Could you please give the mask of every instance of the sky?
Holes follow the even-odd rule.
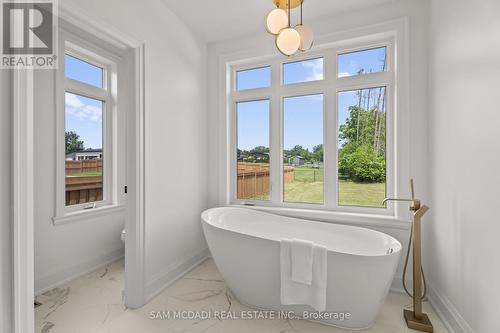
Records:
[[[312,151],[312,147],[323,143],[323,110],[324,100],[323,95],[309,95],[311,96],[288,97],[283,99],[283,137],[284,149],[289,150],[298,144]],[[238,103],[237,108],[238,136],[238,148],[242,150],[250,150],[257,146],[269,147],[269,127],[270,105],[268,100]],[[383,71],[383,67],[385,55],[385,48],[379,48],[354,53],[342,54],[338,56],[338,69],[339,77],[356,75],[362,67],[367,72],[378,72]],[[313,81],[323,79],[324,66],[322,58],[289,63],[283,65],[283,84],[288,84]],[[242,90],[266,87],[271,86],[271,70],[269,66],[257,69],[238,72],[237,77],[237,89]],[[339,92],[338,104],[338,112],[339,125],[344,124],[349,115],[349,106],[358,104],[358,98],[355,91]]]
[[[84,141],[84,148],[89,148],[98,149],[102,148],[102,118],[103,102],[101,101],[78,95],[66,92],[65,97],[65,105],[66,109],[65,116],[65,120],[66,132],[73,131],[80,135],[80,140]],[[91,85],[98,87],[102,87],[103,81],[102,82],[103,74],[102,69],[65,54],[65,71],[66,77]]]

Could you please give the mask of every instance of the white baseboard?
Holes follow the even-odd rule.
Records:
[[[156,296],[162,291],[174,283],[189,271],[198,265],[210,256],[208,248],[189,256],[170,265],[161,273],[153,277],[152,281],[146,284],[146,303]]]
[[[444,324],[450,333],[474,333],[473,329],[470,326],[467,322],[461,315],[455,307],[448,298],[447,298],[437,290],[432,287],[428,285],[428,295],[429,301],[433,308]]]
[[[391,292],[404,293],[405,293],[403,286],[400,272],[397,272],[394,278],[393,279],[390,289]],[[411,280],[407,280],[407,285],[411,286],[412,285],[412,281]]]
[[[120,248],[90,260],[65,268],[50,272],[40,277],[35,277],[35,296],[39,295],[47,291],[60,286],[80,276],[93,271],[103,266],[120,259],[124,257],[124,249]]]

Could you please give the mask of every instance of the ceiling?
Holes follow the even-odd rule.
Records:
[[[194,0],[189,1],[181,0],[163,0],[172,11],[178,16],[199,35],[204,38],[207,42],[214,42],[229,39],[259,31],[264,31],[264,21],[265,17],[269,11],[275,8],[271,0]],[[379,5],[385,3],[395,1],[393,0],[305,0],[304,5],[304,19],[307,20],[315,19],[348,11]]]

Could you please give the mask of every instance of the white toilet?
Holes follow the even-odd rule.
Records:
[[[126,230],[124,228],[121,233],[121,240],[124,245],[125,245]]]

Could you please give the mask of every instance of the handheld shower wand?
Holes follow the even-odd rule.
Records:
[[[414,329],[429,333],[433,333],[433,326],[426,314],[422,312],[422,302],[425,298],[427,291],[425,277],[421,262],[421,217],[430,209],[426,206],[421,204],[420,200],[415,198],[413,178],[410,181],[411,199],[387,198],[383,200],[383,205],[390,201],[401,201],[410,202],[409,208],[413,215],[408,247],[406,255],[402,278],[403,287],[406,293],[413,298],[413,311],[403,309],[404,317],[408,327]],[[406,275],[410,252],[413,244],[413,295],[408,289],[406,285]],[[422,290],[422,283],[423,285],[423,293]]]

